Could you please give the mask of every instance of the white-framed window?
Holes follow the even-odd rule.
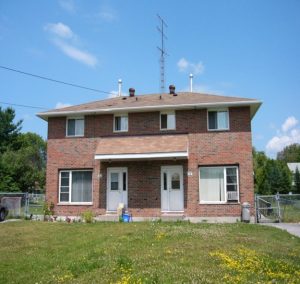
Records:
[[[224,109],[220,110],[208,110],[208,130],[229,130],[229,118],[228,109]]]
[[[114,132],[124,132],[128,131],[128,114],[118,114],[114,115]]]
[[[199,176],[200,178],[199,183],[199,187],[200,203],[218,203],[235,202],[239,202],[238,166],[222,166],[224,167],[217,166],[205,167],[199,167]]]
[[[172,130],[176,129],[176,122],[175,111],[169,111],[167,112],[161,112],[160,115],[160,129],[163,130]]]
[[[92,170],[61,170],[59,173],[59,203],[68,203],[75,204],[73,203],[82,204],[92,204]]]
[[[84,136],[84,118],[82,117],[78,118],[67,118],[66,127],[66,135],[71,137],[74,136]]]

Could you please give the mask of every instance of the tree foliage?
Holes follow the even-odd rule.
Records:
[[[277,159],[285,162],[286,163],[296,162],[300,162],[300,144],[291,144],[293,145],[286,146],[282,151],[278,152],[277,157]]]
[[[21,191],[25,192],[36,187],[38,183],[40,187],[44,187],[45,183],[46,144],[46,142],[38,135],[34,133],[20,133],[22,120],[16,123],[13,122],[15,115],[14,110],[10,109],[2,110],[0,107],[0,117],[5,117],[5,122],[1,121],[0,124],[0,134],[1,140],[0,149],[0,191],[4,191],[8,192],[13,191]]]
[[[254,148],[253,150],[254,174],[255,192],[259,194],[267,195],[279,193],[287,193],[291,191],[292,177],[291,173],[285,162],[278,160],[269,159],[264,152],[257,152]]]

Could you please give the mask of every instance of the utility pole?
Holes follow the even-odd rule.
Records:
[[[169,54],[166,53],[164,41],[167,39],[164,29],[168,27],[165,21],[157,14],[158,19],[159,21],[159,25],[157,28],[158,32],[160,33],[161,39],[161,46],[159,47],[157,47],[160,52],[160,92],[163,93],[165,92],[165,56]]]

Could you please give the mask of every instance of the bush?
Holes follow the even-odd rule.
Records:
[[[87,223],[92,223],[93,219],[94,216],[92,211],[88,210],[84,212],[83,211],[82,216],[83,220]]]

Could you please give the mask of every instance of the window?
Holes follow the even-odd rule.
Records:
[[[175,112],[164,112],[160,114],[160,126],[161,130],[171,130],[176,128],[175,117]]]
[[[200,189],[200,202],[205,203],[222,203],[235,201],[236,203],[238,200],[238,168],[234,166],[230,166],[228,167],[200,167],[200,181],[199,185]]]
[[[115,115],[114,118],[114,131],[118,132],[119,131],[128,131],[128,115]]]
[[[92,171],[80,171],[74,170],[72,171],[60,171],[59,202],[76,203],[92,203]]]
[[[67,121],[67,136],[84,136],[84,119],[82,118],[68,118]]]
[[[227,130],[229,129],[229,125],[228,110],[220,110],[216,111],[208,111],[208,129],[211,130]]]
[[[174,190],[175,189],[180,189],[180,175],[178,173],[174,173],[171,178],[172,189]]]

